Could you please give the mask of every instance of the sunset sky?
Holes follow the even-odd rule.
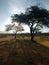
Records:
[[[49,10],[49,0],[0,0],[0,30],[4,30],[5,28],[4,24],[5,25],[11,23],[11,15],[15,14],[16,12],[18,14],[22,12],[25,12],[26,8],[32,6],[32,5],[36,5],[40,3],[40,7],[41,7],[45,8]],[[25,25],[25,31],[29,32],[29,29],[27,25],[26,27]],[[43,28],[43,31],[47,31],[47,28]],[[26,28],[27,27],[27,30]],[[49,29],[48,30],[49,32]]]

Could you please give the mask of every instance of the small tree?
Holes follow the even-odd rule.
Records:
[[[14,23],[6,25],[6,31],[8,31],[12,30],[15,35],[15,38],[16,40],[16,36],[17,32],[21,31],[19,32],[24,31],[23,27],[19,24],[17,25]]]

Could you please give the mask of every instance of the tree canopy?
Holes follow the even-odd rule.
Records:
[[[6,25],[6,31],[14,30],[12,31],[15,33],[16,33],[20,31],[20,32],[25,30],[23,29],[22,25],[18,24],[17,26],[15,23],[10,24]]]
[[[36,19],[36,20],[44,25],[49,26],[48,23],[49,25],[49,11],[45,9],[41,8],[37,6],[31,6],[29,9],[28,7],[26,11],[24,15],[24,13],[22,13],[18,15],[19,14],[14,14],[14,16],[12,16],[12,21],[14,22],[15,21],[21,23],[29,24],[30,23],[29,20]],[[32,22],[33,24],[33,21]]]
[[[34,32],[37,31],[39,31],[42,27],[43,25],[49,27],[49,11],[47,9],[41,8],[37,6],[32,6],[28,8],[27,8],[25,13],[26,14],[22,13],[18,15],[19,14],[14,14],[14,16],[12,16],[12,22],[24,23],[29,25],[30,29],[31,36],[31,40],[32,40]],[[34,28],[35,23],[36,25]],[[39,28],[39,26],[40,26],[40,27]]]

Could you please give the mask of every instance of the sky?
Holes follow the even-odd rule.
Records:
[[[30,6],[37,5],[40,3],[40,7],[42,7],[45,8],[49,10],[49,0],[0,0],[0,31],[4,31],[5,28],[5,25],[10,24],[11,23],[11,17],[13,14],[18,14],[22,12],[25,12],[26,8],[30,7]],[[25,31],[29,32],[29,27],[27,25],[25,26]],[[46,30],[44,26],[43,31],[45,32],[46,31],[49,30],[49,29],[46,28]],[[45,29],[45,30],[44,29]]]

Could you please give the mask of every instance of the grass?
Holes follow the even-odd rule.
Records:
[[[49,48],[49,38],[45,38],[35,37],[34,40],[35,40],[42,45],[43,45]]]
[[[49,40],[45,40],[41,38],[40,40],[40,37],[34,37],[34,41],[30,41],[30,37],[23,37],[25,38],[19,37],[18,39],[18,36],[16,40],[13,38],[9,36],[2,38],[0,38],[0,65],[49,65],[49,43],[48,45],[49,41]],[[47,42],[47,43],[46,44],[46,42]]]

